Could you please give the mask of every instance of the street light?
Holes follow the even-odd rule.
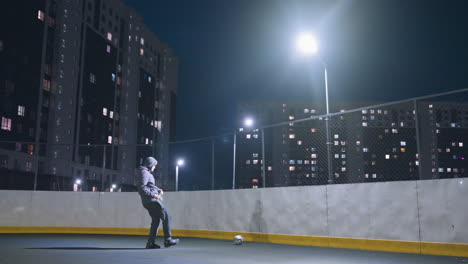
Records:
[[[328,84],[328,80],[327,69],[326,65],[319,55],[318,57],[322,64],[324,68],[325,91],[326,99],[326,112],[327,116],[325,120],[326,122],[326,138],[328,165],[328,183],[333,183],[332,161],[331,156],[331,143],[330,139],[329,116],[329,107]],[[304,32],[299,35],[296,42],[296,47],[298,51],[307,56],[314,55],[318,53],[318,42],[314,35],[308,32]]]
[[[176,163],[176,177],[175,182],[176,180],[175,185],[175,191],[178,191],[178,178],[179,166],[183,166],[185,162],[183,159],[178,159]]]
[[[238,130],[234,131],[234,135],[233,152],[233,174],[232,189],[235,189],[235,183],[236,165],[236,139],[237,131]],[[252,118],[248,117],[244,119],[244,125],[249,128],[253,126],[254,122],[254,121]]]

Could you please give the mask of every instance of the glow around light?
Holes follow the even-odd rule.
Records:
[[[254,122],[252,118],[246,118],[244,121],[244,125],[248,127],[252,127]]]
[[[314,35],[310,33],[306,32],[300,34],[297,38],[296,43],[296,47],[299,52],[304,54],[307,55],[312,55],[317,53],[318,51],[318,42]]]
[[[78,185],[80,185],[82,183],[80,179],[77,179],[75,183]]]
[[[113,190],[114,189],[117,187],[114,183],[112,186]]]
[[[178,159],[180,160],[177,160],[177,166],[183,166],[185,163],[186,162],[182,159]]]

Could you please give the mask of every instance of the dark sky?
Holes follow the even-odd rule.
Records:
[[[234,119],[237,102],[245,100],[283,100],[324,101],[323,71],[320,62],[313,58],[305,59],[297,54],[294,48],[295,35],[304,30],[314,31],[320,42],[320,55],[328,65],[330,97],[331,105],[335,101],[391,101],[468,87],[468,1],[364,0],[320,1],[308,0],[124,0],[144,18],[145,22],[161,40],[169,44],[180,61],[179,76],[179,91],[177,113],[177,140],[218,134],[236,126]]]

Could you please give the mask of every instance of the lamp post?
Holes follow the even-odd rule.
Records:
[[[233,170],[232,185],[232,189],[235,189],[236,171],[236,151],[237,129],[234,133],[233,153]],[[244,125],[249,128],[253,126],[254,122],[255,121],[251,118],[245,118],[244,121]]]
[[[76,179],[74,186],[74,191],[78,192],[78,190],[79,192],[81,188],[80,187],[81,183],[82,183],[81,179]]]
[[[325,120],[326,122],[326,142],[327,148],[328,170],[328,183],[333,184],[332,160],[331,153],[331,146],[332,142],[330,140],[329,114],[329,107],[328,84],[328,80],[327,69],[326,65],[322,59],[318,56],[317,56],[322,64],[324,69],[325,90],[326,102],[326,113],[327,115]],[[303,54],[308,56],[311,55],[317,55],[318,51],[318,42],[316,38],[312,34],[308,33],[303,33],[298,36],[297,41],[297,49]]]
[[[175,191],[178,191],[178,178],[179,166],[183,166],[185,162],[183,159],[179,159],[178,161],[177,159],[176,166],[176,171],[175,186]]]

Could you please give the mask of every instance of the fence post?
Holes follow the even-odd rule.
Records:
[[[265,168],[266,164],[265,153],[265,149],[264,134],[264,130],[262,127],[261,132],[262,142],[262,167],[261,165],[262,171],[262,176],[263,188],[266,188],[266,177]]]
[[[236,165],[236,132],[234,132],[234,134],[233,141],[234,139],[233,148],[233,170],[232,185],[232,189],[235,189],[235,181]]]
[[[104,190],[104,179],[105,175],[106,161],[106,145],[103,145],[103,155],[102,168],[101,185],[101,192],[105,191]]]
[[[212,163],[211,170],[211,189],[214,190],[214,183],[215,165],[215,139],[213,138],[211,142],[211,146],[212,148],[211,152],[212,156],[211,165]]]
[[[413,102],[415,114],[415,128],[417,149],[417,153],[418,169],[419,179],[421,179],[423,178],[422,171],[422,162],[421,164],[422,158],[420,139],[419,120],[418,108],[416,99]]]

